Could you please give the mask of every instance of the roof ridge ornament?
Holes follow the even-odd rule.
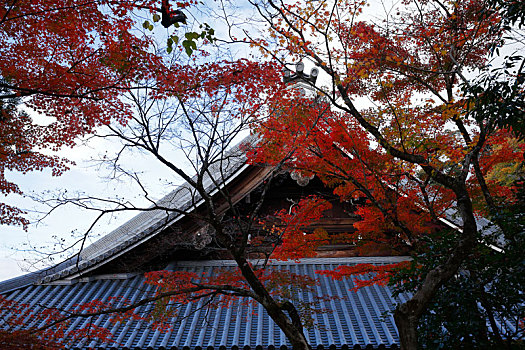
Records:
[[[304,63],[301,61],[295,64],[295,72],[285,67],[283,71],[284,75],[283,80],[285,84],[296,82],[305,82],[309,85],[315,85],[317,78],[319,74],[319,70],[317,67],[313,67],[310,72],[310,74],[306,74],[304,71]]]

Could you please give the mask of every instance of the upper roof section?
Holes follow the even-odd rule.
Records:
[[[35,283],[47,283],[59,279],[75,277],[82,273],[93,269],[112,260],[127,251],[150,239],[162,231],[162,229],[174,223],[181,218],[182,214],[167,210],[157,209],[142,212],[95,242],[87,246],[78,254],[53,267],[34,272],[8,280],[0,282],[0,293],[2,293]],[[245,150],[243,146],[256,143],[256,136],[250,135],[229,150],[216,162],[210,165],[209,171],[204,177],[203,185],[208,193],[214,194],[218,188],[226,185],[247,168]],[[181,211],[192,211],[202,203],[202,198],[193,187],[185,183],[169,193],[157,202],[158,207],[177,209]]]

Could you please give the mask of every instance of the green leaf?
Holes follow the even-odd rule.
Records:
[[[156,22],[160,21],[161,18],[159,14],[154,14],[153,17],[153,21]]]
[[[177,44],[178,44],[179,40],[179,37],[176,35],[172,35],[171,37],[174,43]]]
[[[191,55],[193,51],[192,47],[193,45],[196,49],[196,44],[192,41],[188,40],[184,40],[182,43],[182,45],[184,48],[188,56],[192,56]]]
[[[191,40],[198,39],[200,35],[201,34],[199,34],[195,32],[189,32],[185,33],[185,35],[186,39]]]
[[[150,30],[148,31],[153,31],[154,27],[153,24],[150,24],[148,28]]]
[[[148,29],[150,25],[149,21],[145,20],[147,21],[144,21],[143,25],[142,25],[144,29]]]
[[[173,47],[172,46],[168,46],[166,50],[169,55],[173,50]]]

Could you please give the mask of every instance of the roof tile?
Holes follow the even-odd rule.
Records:
[[[283,333],[268,316],[261,305],[248,304],[237,301],[229,308],[205,308],[205,299],[193,303],[182,305],[178,316],[173,319],[174,328],[163,333],[150,328],[150,324],[145,321],[132,321],[111,323],[108,316],[100,316],[91,320],[96,325],[109,328],[114,336],[115,343],[104,343],[86,340],[74,345],[79,348],[153,349],[172,348],[183,349],[212,348],[239,349],[260,347],[264,349],[285,347],[289,349],[290,345]],[[303,259],[301,263],[289,262],[277,262],[271,267],[318,278],[320,283],[314,291],[302,291],[298,298],[307,301],[313,301],[316,294],[335,298],[321,302],[320,306],[327,309],[327,313],[314,314],[314,327],[305,330],[305,334],[313,348],[347,348],[383,347],[390,348],[398,343],[398,333],[391,315],[384,315],[386,311],[391,310],[400,299],[394,299],[388,287],[380,286],[365,287],[356,292],[350,291],[353,285],[350,279],[337,281],[325,276],[316,276],[315,271],[319,269],[332,269],[341,264],[353,265],[357,263],[368,263],[383,264],[404,259],[400,257],[378,258],[366,258],[312,259]],[[125,279],[121,276],[112,280],[107,274],[94,281],[80,281],[72,285],[34,285],[22,288],[8,294],[8,298],[18,302],[31,304],[36,313],[44,307],[70,308],[77,304],[94,300],[106,300],[111,297],[120,296],[133,302],[139,300],[150,292],[151,287],[144,284],[143,274]],[[217,268],[235,265],[230,261],[207,261],[203,262],[177,262],[170,265],[168,269],[200,273],[206,270],[209,274]],[[82,318],[72,320],[70,328],[81,328],[89,320]],[[152,307],[144,305],[143,311]]]

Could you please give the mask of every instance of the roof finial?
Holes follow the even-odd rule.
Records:
[[[319,74],[319,69],[316,67],[312,68],[309,75],[304,72],[305,64],[301,61],[295,64],[296,71],[295,72],[285,67],[284,70],[284,77],[283,79],[285,83],[290,83],[296,81],[303,81],[308,83],[312,85],[315,85],[317,78]]]

